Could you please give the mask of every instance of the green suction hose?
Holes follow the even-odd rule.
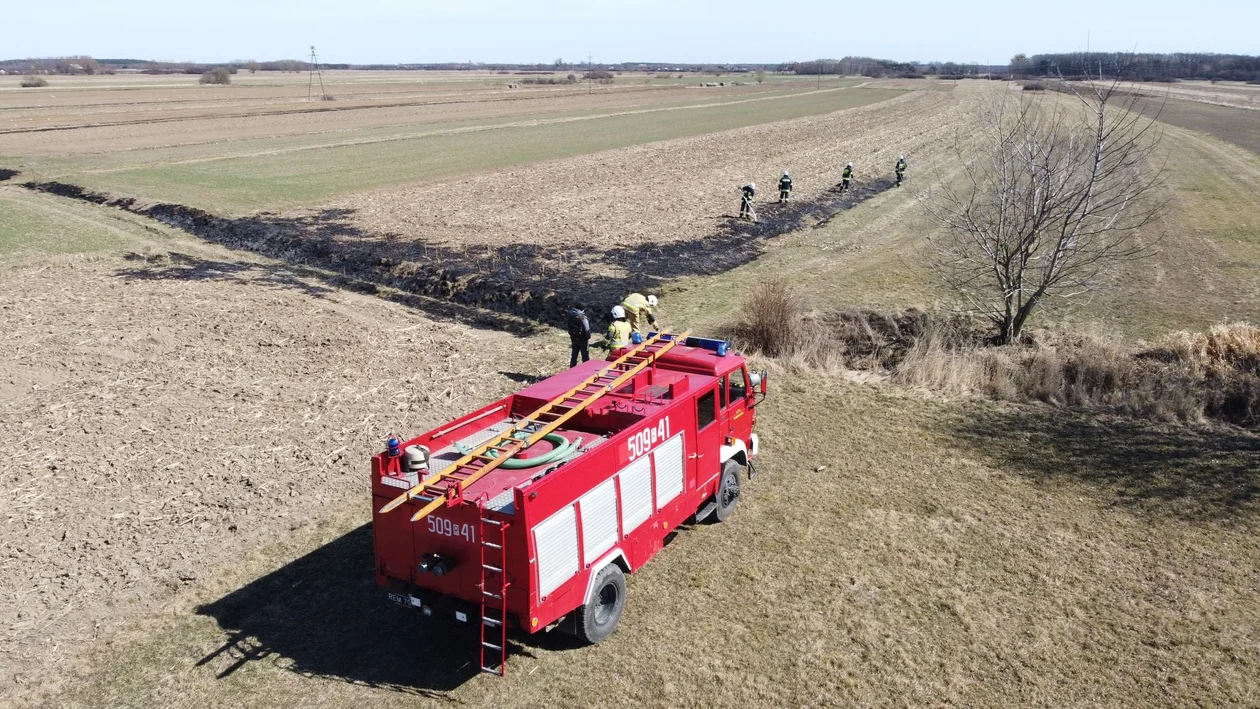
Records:
[[[581,444],[581,438],[570,441],[557,433],[550,433],[542,438],[554,446],[553,450],[545,454],[525,459],[517,458],[512,458],[500,463],[499,467],[510,469],[523,469],[541,466],[557,462],[571,455],[578,450]],[[467,455],[472,449],[456,444],[456,449],[462,454]],[[519,440],[528,438],[529,434],[524,432],[518,432],[513,436]],[[489,451],[486,453],[492,457],[497,457],[497,451]]]

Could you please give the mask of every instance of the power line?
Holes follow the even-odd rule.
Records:
[[[316,76],[318,76],[321,93],[321,101],[327,96],[322,80],[322,72],[319,68],[315,45],[310,45],[310,67],[308,79],[308,101],[312,100],[313,87]]]

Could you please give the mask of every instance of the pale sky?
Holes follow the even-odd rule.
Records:
[[[749,2],[742,0],[599,0],[543,2],[492,0],[307,0],[301,3],[234,0],[191,2],[172,0],[58,0],[54,2],[13,2],[0,12],[0,59],[84,54],[99,57],[213,62],[246,59],[305,58],[310,44],[318,45],[321,61],[333,63],[383,63],[459,61],[518,62],[584,61],[589,50],[598,62],[632,61],[754,63],[859,55],[900,60],[1005,63],[1015,53],[1070,52],[1089,48],[1105,51],[1260,53],[1260,0],[1056,0],[1052,2],[945,2],[941,0],[828,0]]]

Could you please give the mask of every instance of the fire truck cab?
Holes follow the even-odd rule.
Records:
[[[428,467],[412,472],[397,449],[371,459],[377,582],[394,600],[429,614],[453,612],[457,619],[482,624],[483,670],[503,674],[508,623],[531,633],[558,627],[594,644],[613,631],[625,606],[626,578],[662,549],[666,536],[690,518],[725,521],[739,502],[741,473],[751,476],[759,439],[753,431],[757,404],[765,394],[765,374],[750,372],[745,360],[724,341],[652,335],[648,342],[569,369],[403,443],[398,448],[424,457]],[[469,459],[491,461],[497,466],[463,486],[437,474]],[[561,419],[537,442],[497,460],[502,441],[522,438],[521,428]],[[426,488],[426,479],[440,479],[448,486],[446,498],[420,495],[398,502],[401,492]]]

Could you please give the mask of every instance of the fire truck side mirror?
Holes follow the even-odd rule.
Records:
[[[749,375],[751,386],[749,390],[761,393],[761,398],[749,404],[750,408],[755,407],[761,400],[765,398],[767,391],[767,384],[768,372],[764,370],[760,372],[751,372]]]

